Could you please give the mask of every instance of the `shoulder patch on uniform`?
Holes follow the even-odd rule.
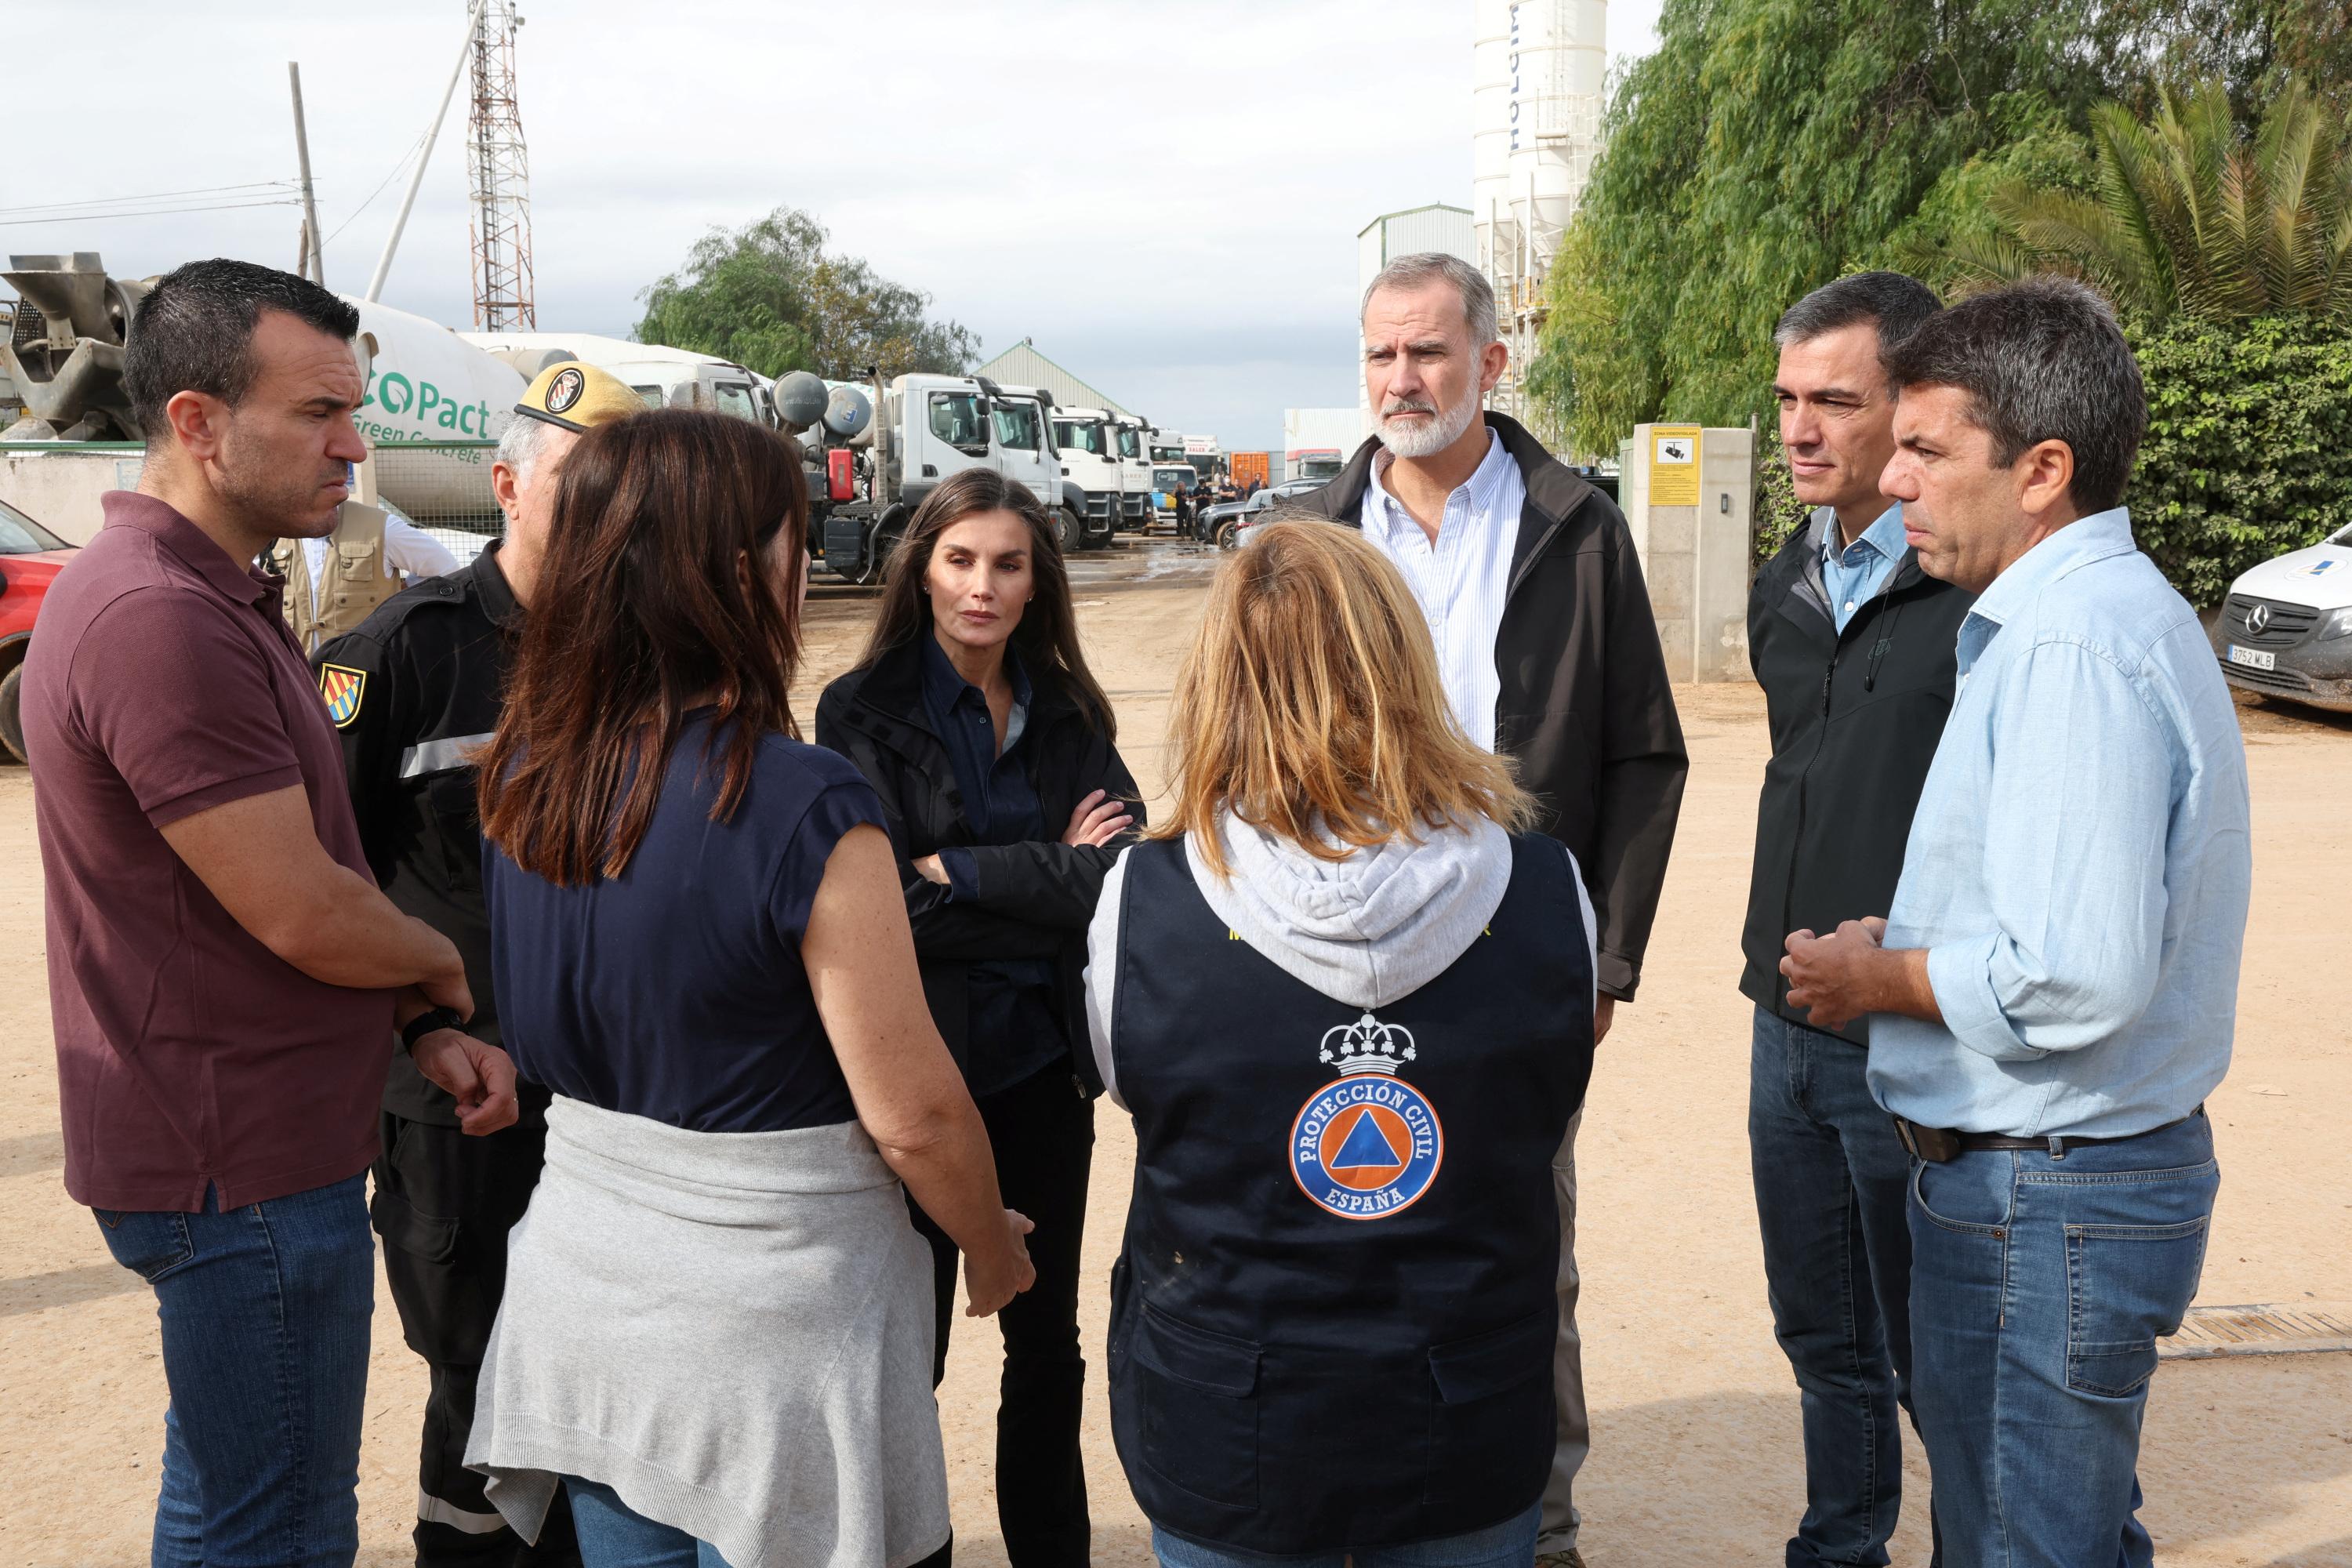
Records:
[[[349,727],[360,711],[367,672],[330,663],[321,665],[320,671],[320,690],[331,720],[338,729]]]

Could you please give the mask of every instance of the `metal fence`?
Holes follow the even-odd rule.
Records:
[[[486,441],[382,443],[372,448],[378,502],[439,542],[464,565],[503,531],[504,520],[492,493],[490,471],[497,443]],[[74,543],[86,542],[100,527],[99,498],[106,489],[135,488],[144,461],[140,443],[45,442],[0,443],[0,500],[7,500]]]
[[[381,443],[373,447],[374,479],[380,503],[407,519],[450,551],[462,565],[471,561],[489,541],[502,534],[505,521],[491,490],[490,469],[496,443],[488,441]]]

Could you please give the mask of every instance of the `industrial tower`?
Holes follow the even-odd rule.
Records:
[[[474,330],[487,331],[529,331],[536,328],[527,153],[517,104],[514,61],[515,34],[521,23],[513,0],[488,0],[482,7],[473,43],[471,75],[473,94],[469,123],[470,195],[474,209],[471,230]]]
[[[1530,417],[1521,380],[1548,311],[1548,273],[1580,199],[1601,142],[1604,97],[1607,0],[1474,0],[1474,132],[1472,217],[1476,260],[1496,292],[1502,334],[1510,350],[1510,363],[1488,405],[1525,420]]]

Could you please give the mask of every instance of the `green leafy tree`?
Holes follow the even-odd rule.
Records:
[[[2314,543],[2352,521],[2352,329],[2316,321],[2308,315],[2260,317],[2227,324],[2184,314],[2134,330],[2135,348],[2147,386],[2150,419],[2127,497],[2137,542],[2192,604],[2217,604],[2238,574],[2264,559]]]
[[[962,373],[977,358],[977,336],[953,320],[928,320],[930,295],[879,277],[866,260],[826,251],[827,232],[813,216],[781,206],[765,217],[734,231],[715,227],[695,244],[684,266],[640,292],[646,313],[634,331],[637,341],[719,355],[772,377],[803,369],[832,379],[855,379],[877,366],[884,379],[912,372]]]
[[[1948,252],[1954,279],[1964,286],[2000,282],[2046,269],[2070,273],[2099,288],[2126,314],[2160,323],[2179,312],[2218,321],[2269,314],[2305,314],[2352,323],[2352,145],[2344,118],[2291,77],[2264,107],[2253,136],[2239,132],[2225,81],[2210,77],[2191,90],[2163,89],[2153,121],[2144,124],[2119,102],[2102,103],[2091,113],[2096,184],[2090,195],[2011,178],[1990,193],[1992,232],[1957,236]]]
[[[2255,101],[2291,68],[2337,82],[2352,56],[2342,0],[1665,0],[1656,52],[1634,63],[1616,84],[1606,121],[1606,143],[1550,275],[1549,314],[1528,379],[1547,419],[1580,455],[1609,455],[1633,423],[1661,417],[1736,425],[1769,416],[1770,330],[1780,312],[1807,290],[1845,272],[1947,253],[1963,241],[1993,237],[1988,196],[2013,180],[2062,190],[2089,190],[2091,110],[2103,100],[2148,100],[2147,82],[2188,71],[2221,77],[2235,101]]]

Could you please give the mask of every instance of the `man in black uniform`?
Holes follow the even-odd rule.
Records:
[[[461,571],[411,586],[376,609],[357,629],[321,647],[315,658],[321,681],[358,692],[340,728],[349,784],[369,863],[391,901],[457,943],[478,1005],[470,1032],[494,1045],[501,1039],[492,984],[472,755],[491,738],[521,614],[539,576],[560,466],[581,430],[645,408],[626,385],[594,367],[566,362],[540,374],[517,407],[492,465],[493,488],[509,530]],[[543,1163],[547,1089],[519,1084],[520,1121],[485,1139],[461,1136],[452,1099],[396,1055],[383,1103],[383,1151],[373,1168],[373,1224],[385,1240],[385,1269],[407,1342],[429,1365],[415,1539],[417,1564],[577,1565],[568,1506],[554,1507],[537,1546],[523,1544],[484,1498],[484,1478],[464,1468],[478,1372],[504,1287],[507,1233],[523,1214]]]

